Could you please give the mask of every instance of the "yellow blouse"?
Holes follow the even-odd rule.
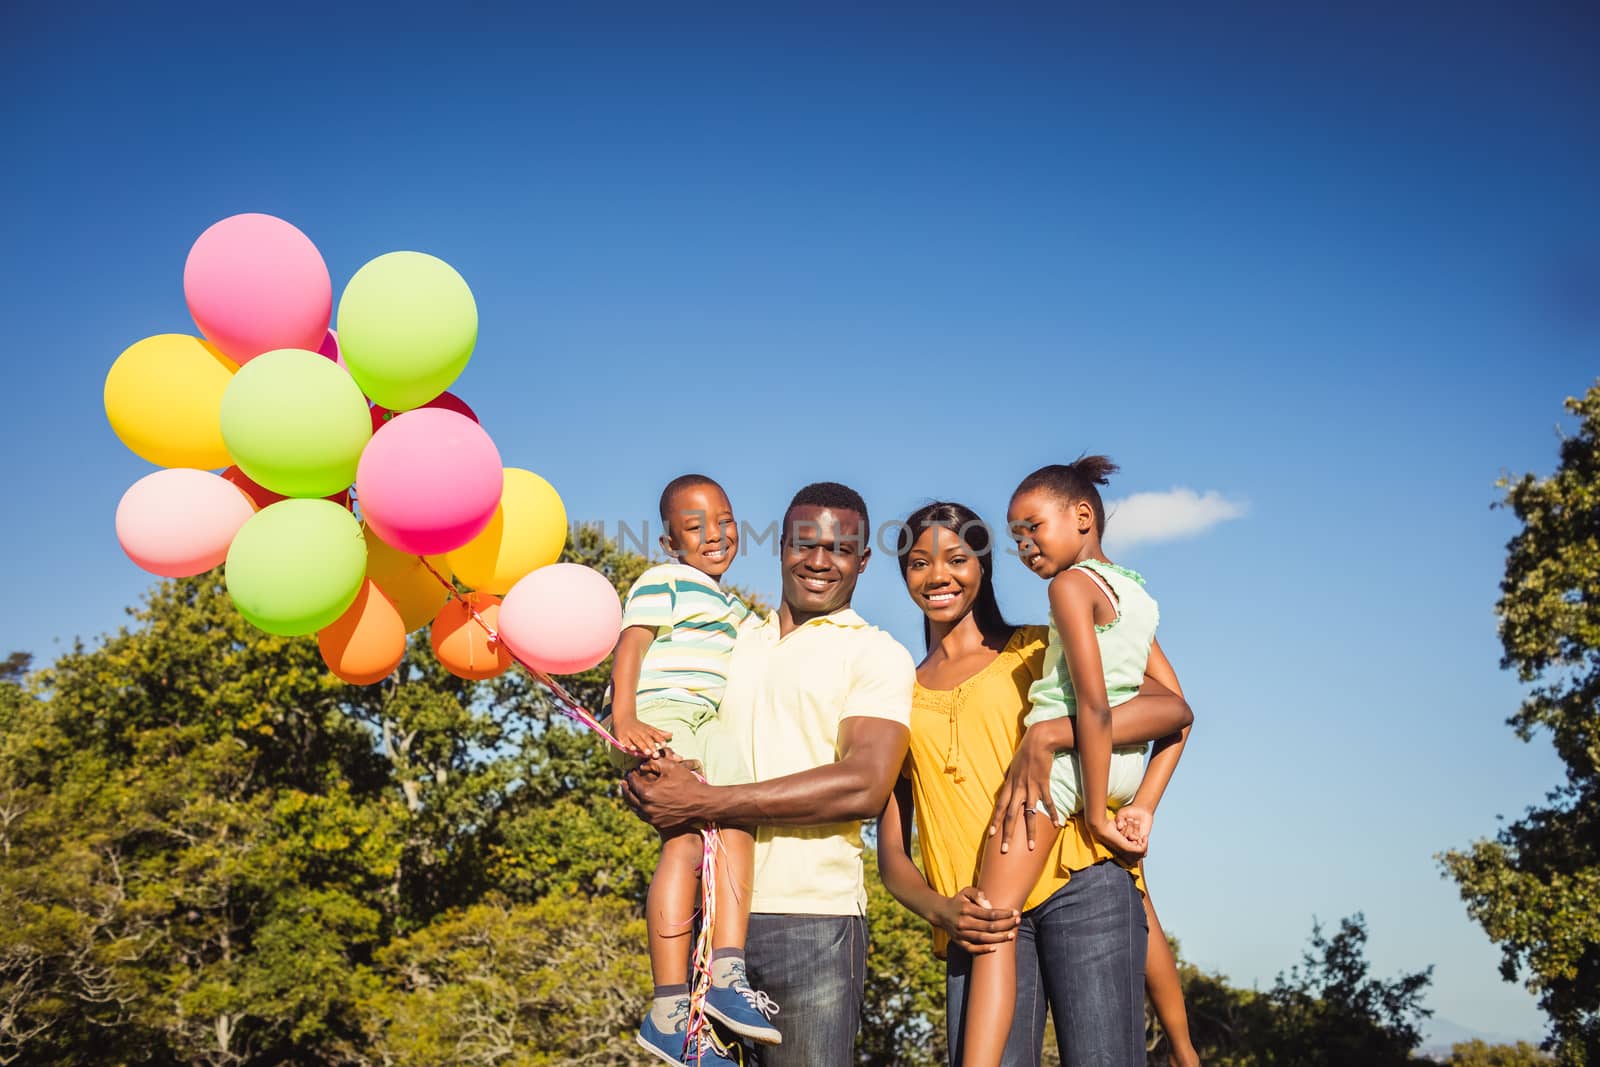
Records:
[[[912,702],[908,761],[923,868],[929,885],[945,897],[976,883],[980,856],[997,795],[1024,729],[1021,721],[1029,710],[1028,689],[1041,675],[1048,634],[1047,626],[1020,626],[994,661],[952,690],[932,690],[916,684]],[[1090,837],[1081,820],[1072,819],[1057,836],[1049,862],[1025,904],[1026,909],[1041,904],[1069,881],[1072,873],[1114,856]],[[942,929],[933,929],[935,954],[944,957],[949,939]],[[1131,866],[1143,892],[1140,870]]]

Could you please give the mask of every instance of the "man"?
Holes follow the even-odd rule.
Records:
[[[650,761],[624,779],[624,795],[640,814],[659,829],[706,821],[756,828],[755,870],[747,953],[748,982],[780,1004],[782,1044],[760,1050],[762,1067],[845,1067],[851,1062],[862,1009],[867,927],[860,822],[880,814],[906,756],[914,667],[910,653],[887,633],[868,624],[849,606],[857,581],[871,556],[868,508],[854,489],[824,481],[799,490],[785,514],[781,535],[782,605],[766,621],[745,625],[734,652],[720,714],[751,760],[755,783],[713,788],[671,761]]]

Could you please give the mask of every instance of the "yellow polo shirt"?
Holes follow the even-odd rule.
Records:
[[[915,669],[909,652],[895,639],[848,609],[806,622],[781,638],[777,613],[742,626],[728,670],[728,685],[719,713],[726,728],[747,755],[756,781],[770,780],[837,762],[839,726],[848,717],[882,718],[908,728]],[[861,823],[856,821],[805,827],[756,827],[752,912],[803,915],[865,915],[867,899],[863,875]]]

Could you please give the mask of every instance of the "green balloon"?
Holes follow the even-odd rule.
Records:
[[[337,313],[337,331],[341,354],[354,380],[374,402],[397,412],[418,408],[447,390],[459,376],[473,353],[479,321],[473,295],[462,276],[442,260],[423,253],[404,251],[386,254],[368,262],[351,279],[341,296]]]
[[[353,603],[364,582],[367,551],[360,524],[351,513],[333,502],[317,499],[291,499],[272,504],[251,517],[236,534],[227,554],[225,573],[227,587],[236,607],[249,623],[269,633],[286,636],[308,635],[333,623]]]
[[[326,497],[343,491],[353,483],[362,450],[372,435],[371,417],[362,391],[350,375],[324,356],[301,350],[285,349],[263,353],[243,365],[228,384],[221,401],[221,426],[223,441],[237,466],[250,478],[268,490],[291,497]]]

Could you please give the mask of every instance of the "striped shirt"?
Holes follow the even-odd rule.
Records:
[[[624,601],[622,627],[647,626],[657,633],[643,656],[637,694],[640,705],[648,700],[671,699],[704,704],[714,711],[720,704],[726,687],[727,671],[740,624],[749,614],[749,609],[736,597],[723,591],[715,579],[685,564],[669,563],[650,567],[633,584]]]

